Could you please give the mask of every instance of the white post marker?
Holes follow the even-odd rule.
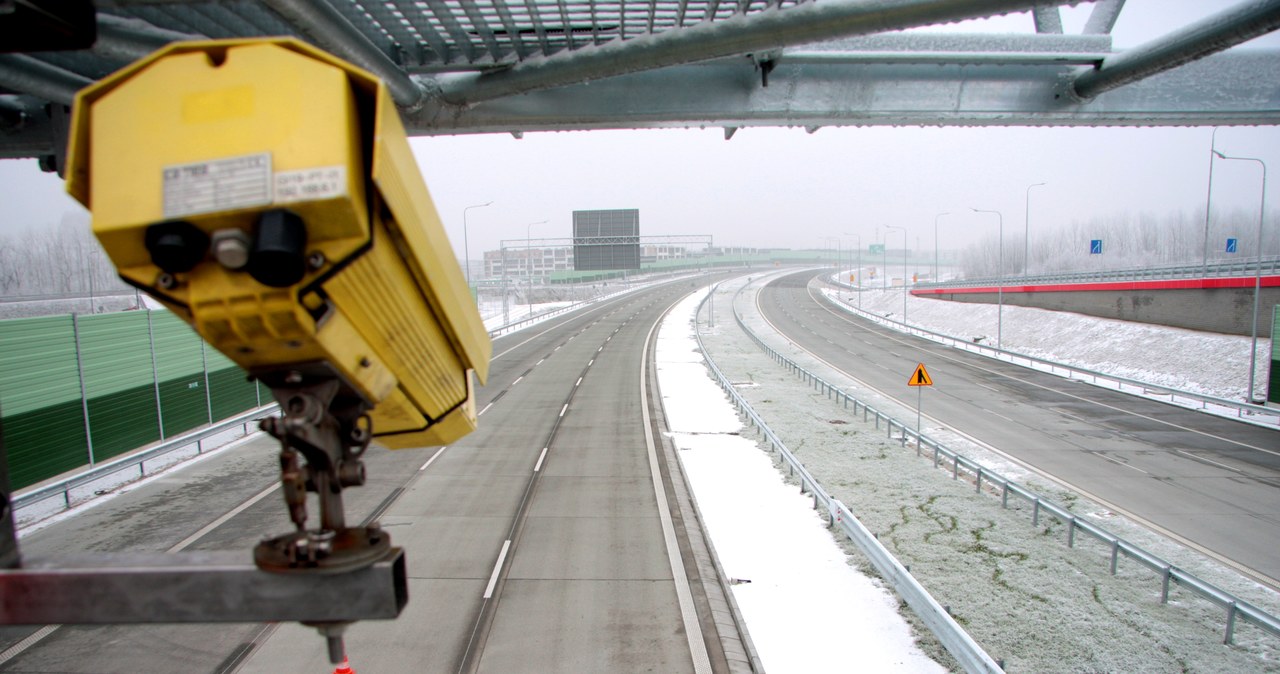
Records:
[[[921,410],[922,388],[928,386],[932,386],[933,382],[923,363],[919,363],[908,381],[908,386],[917,387],[917,447],[918,451],[920,447],[921,429]]]

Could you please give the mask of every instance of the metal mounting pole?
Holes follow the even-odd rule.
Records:
[[[489,206],[494,202],[491,201],[486,203],[468,206],[464,208],[464,269],[466,276],[468,291],[470,293],[471,285],[469,274],[470,265],[468,239],[467,213],[470,209]]]
[[[1002,214],[998,211],[972,208],[973,212],[984,213],[992,213],[997,215],[999,231],[998,256],[998,320],[997,349],[1002,348],[1002,326],[1003,292],[1003,221]]]
[[[1261,166],[1262,172],[1261,200],[1256,240],[1257,258],[1255,274],[1255,282],[1251,329],[1252,339],[1251,343],[1248,387],[1246,393],[1246,402],[1253,403],[1255,378],[1259,307],[1261,286],[1260,282],[1262,265],[1263,249],[1262,243],[1263,225],[1265,216],[1266,190],[1266,166],[1263,160],[1257,158],[1228,156],[1214,150],[1214,154],[1225,160],[1255,161]]]
[[[1024,257],[1023,276],[1029,276],[1030,265],[1029,250],[1029,197],[1030,191],[1033,187],[1046,185],[1046,183],[1037,183],[1027,186],[1026,193],[1024,223]]]

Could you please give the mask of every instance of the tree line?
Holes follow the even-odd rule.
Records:
[[[64,295],[72,296],[79,295],[117,293],[130,289],[118,277],[113,266],[81,215],[67,214],[59,225],[0,236],[0,295],[7,298],[33,296]]]
[[[1250,261],[1258,256],[1257,235],[1258,215],[1256,210],[1241,209],[1221,212],[1215,210],[1209,223],[1207,242],[1204,211],[1184,211],[1161,215],[1146,212],[1097,216],[1056,229],[1032,233],[1029,249],[1020,226],[1012,234],[1007,226],[1004,237],[1003,270],[1004,275],[1032,275],[1079,271],[1186,265],[1232,261]],[[991,233],[962,252],[960,264],[967,278],[996,277],[1000,272],[998,234]],[[1263,257],[1280,256],[1280,232],[1275,231],[1276,213],[1272,211],[1263,226]],[[1090,245],[1095,240],[1101,240],[1102,254],[1092,254]],[[1226,252],[1227,239],[1236,239],[1236,253]]]

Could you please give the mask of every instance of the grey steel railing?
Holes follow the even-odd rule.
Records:
[[[960,338],[888,318],[852,306],[839,303],[824,296],[825,301],[857,315],[907,333],[926,338],[956,348],[1007,361],[1096,385],[1111,384],[1118,391],[1132,393],[1187,408],[1210,411],[1210,405],[1234,411],[1234,415],[1226,414],[1242,421],[1269,426],[1280,426],[1280,409],[1207,395],[1105,373],[977,343],[970,339]],[[839,281],[826,280],[831,284],[844,287],[850,287]]]
[[[724,374],[720,371],[705,348],[699,329],[694,333],[699,347],[716,379],[738,408],[762,434],[771,447],[788,466],[791,474],[799,478],[802,493],[812,494],[814,508],[823,507],[828,512],[829,524],[844,532],[878,571],[968,673],[994,673],[1003,671],[1001,666],[987,654],[910,573],[851,512],[843,503],[829,495],[764,421],[738,393]],[[709,293],[699,305],[698,312],[706,304]]]
[[[926,289],[972,287],[1055,284],[1065,284],[1170,280],[1193,278],[1214,278],[1254,276],[1260,267],[1263,275],[1280,274],[1280,257],[1265,256],[1260,260],[1256,258],[1242,261],[1215,262],[1207,265],[1190,264],[1167,266],[1051,273],[1032,275],[979,278],[915,284],[915,288]]]
[[[1161,601],[1167,604],[1170,584],[1175,583],[1226,610],[1224,644],[1233,643],[1236,619],[1243,619],[1256,625],[1273,636],[1280,637],[1280,619],[1273,615],[1192,574],[1076,515],[1066,508],[950,449],[942,444],[858,399],[806,369],[768,345],[747,326],[735,307],[733,313],[738,326],[763,351],[782,366],[847,409],[852,402],[855,417],[861,411],[865,423],[873,416],[877,430],[884,424],[887,437],[894,438],[896,427],[902,447],[914,439],[917,455],[930,451],[935,466],[944,468],[950,463],[952,479],[972,479],[979,494],[985,487],[992,493],[999,493],[1002,507],[1008,509],[1010,495],[1023,499],[1032,507],[1032,525],[1038,527],[1042,513],[1051,516],[1067,525],[1067,545],[1074,548],[1077,531],[1090,536],[1110,547],[1110,573],[1115,576],[1119,559],[1123,555],[1160,575],[1162,584]]]
[[[92,484],[126,471],[137,470],[137,479],[147,476],[146,463],[176,450],[194,447],[198,455],[206,452],[205,441],[240,426],[246,435],[250,432],[249,425],[278,411],[278,404],[271,404],[250,410],[197,430],[178,435],[147,449],[110,461],[99,463],[95,467],[69,477],[15,495],[13,502],[15,512],[60,496],[65,510],[73,506],[72,495],[73,490]]]

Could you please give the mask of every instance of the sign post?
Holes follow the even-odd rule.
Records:
[[[917,388],[917,453],[919,454],[921,443],[921,413],[922,391],[924,387],[933,385],[932,380],[923,363],[919,363],[914,371],[908,381],[908,385]]]

